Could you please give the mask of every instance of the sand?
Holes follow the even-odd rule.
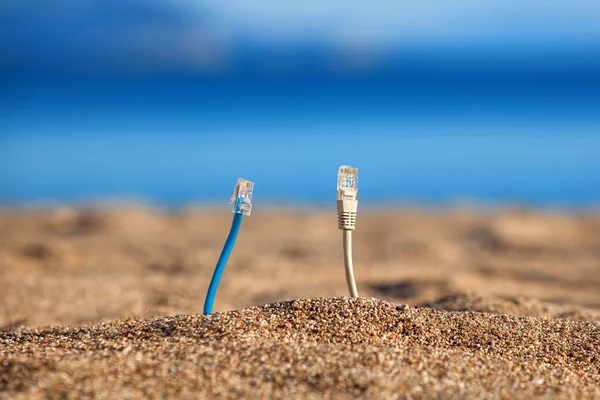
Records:
[[[256,211],[243,222],[238,242],[223,277],[212,316],[200,315],[208,282],[229,227],[231,214],[193,208],[171,212],[133,205],[83,209],[3,210],[0,216],[0,398],[533,398],[600,398],[600,214],[513,209],[478,211],[468,209],[430,210],[360,211],[355,238],[355,274],[362,299],[348,299],[346,295],[341,249],[341,233],[337,230],[335,212],[278,210]]]

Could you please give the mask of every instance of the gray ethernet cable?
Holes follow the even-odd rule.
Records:
[[[343,231],[343,243],[344,259],[346,279],[349,291],[351,297],[358,297],[358,294],[354,277],[352,257],[352,233],[355,229],[358,200],[358,168],[343,165],[338,168],[337,197],[338,228]]]

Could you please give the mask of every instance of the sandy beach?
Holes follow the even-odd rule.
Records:
[[[335,211],[258,209],[242,223],[239,238],[221,281],[212,316],[201,316],[206,290],[231,222],[231,214],[220,209],[190,208],[170,212],[141,205],[0,211],[0,398],[507,398],[600,398],[600,212],[561,212],[514,208],[477,210],[466,207],[440,210],[424,209],[360,210],[354,240],[354,267],[360,299],[348,299]]]

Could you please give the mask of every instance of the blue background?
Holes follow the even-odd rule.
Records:
[[[0,8],[0,50],[4,60],[0,66],[0,203],[13,204],[48,201],[80,202],[119,198],[139,198],[165,205],[227,201],[238,176],[255,181],[255,203],[322,204],[333,202],[337,167],[342,163],[359,167],[361,205],[403,202],[435,204],[464,200],[486,203],[523,203],[541,206],[589,207],[600,201],[600,25],[600,7],[592,2],[495,2],[475,3],[463,0],[450,7],[429,0],[420,5],[398,5],[394,2],[376,1],[368,7],[313,3],[241,2],[229,4],[181,1],[59,1],[43,3],[7,1]]]

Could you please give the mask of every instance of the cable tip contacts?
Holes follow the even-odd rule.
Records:
[[[248,216],[251,214],[252,204],[251,202],[253,193],[254,183],[250,181],[246,180],[242,178],[239,178],[235,187],[230,201],[233,205],[232,211],[235,213],[245,215],[243,216]]]
[[[338,170],[337,195],[338,228],[344,230],[355,230],[357,208],[358,204],[358,168],[344,165],[341,165]]]

